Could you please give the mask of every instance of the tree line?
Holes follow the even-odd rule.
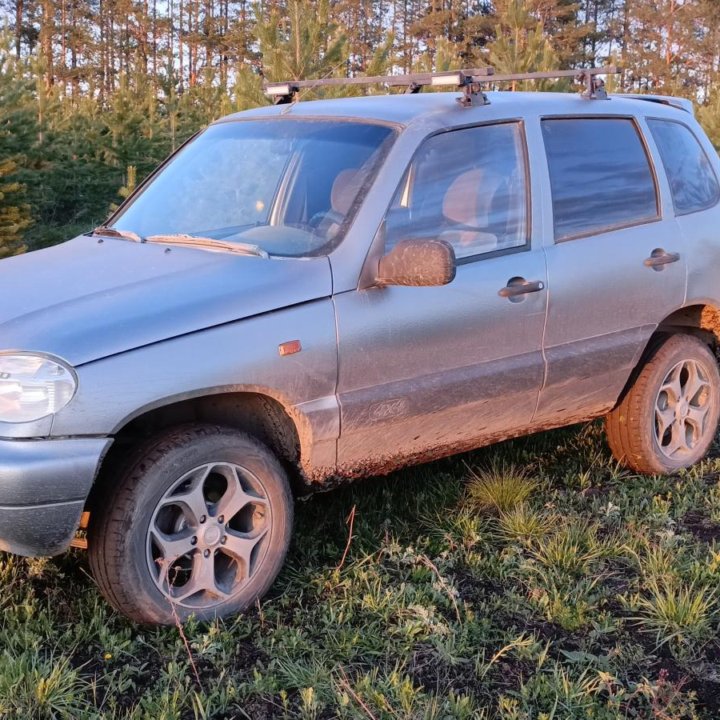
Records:
[[[218,116],[267,102],[262,91],[263,82],[293,78],[334,77],[399,73],[491,65],[501,72],[580,68],[614,62],[624,69],[612,82],[613,89],[682,95],[697,102],[699,118],[720,148],[720,0],[257,0],[0,0],[4,21],[0,44],[0,257],[58,242],[99,224],[158,162],[196,131]],[[334,95],[383,90],[339,88]],[[545,83],[542,88],[571,89],[568,84]]]

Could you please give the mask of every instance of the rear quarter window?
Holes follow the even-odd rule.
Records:
[[[669,182],[676,215],[682,215],[700,211],[716,205],[720,199],[720,189],[717,178],[708,157],[692,131],[685,125],[679,122],[665,120],[649,119],[648,124],[659,151],[662,162]]]
[[[643,141],[634,122],[625,118],[553,118],[542,120],[542,128],[549,169],[556,241],[568,240],[654,220],[659,218],[656,183]]]

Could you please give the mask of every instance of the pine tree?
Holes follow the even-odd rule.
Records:
[[[32,111],[30,107],[30,84],[24,76],[24,66],[19,59],[11,54],[11,37],[0,37],[0,258],[23,251],[23,231],[31,224],[30,209],[26,201],[25,188],[18,177],[19,164],[24,161],[24,151],[31,145],[34,125]]]
[[[411,26],[412,34],[420,40],[425,68],[429,70],[435,67],[444,69],[447,61],[466,67],[472,64],[482,49],[493,35],[489,20],[493,9],[491,3],[481,0],[434,0],[426,4],[425,12]]]
[[[338,0],[337,4],[330,9],[333,14],[332,21],[342,27],[347,39],[347,70],[350,75],[370,74],[369,67],[375,59],[377,50],[386,44],[387,34],[384,25],[387,3],[370,0]]]
[[[627,69],[626,80],[635,91],[676,93],[691,92],[698,87],[698,83],[702,78],[701,66],[705,64],[702,55],[703,24],[709,22],[715,24],[717,20],[703,15],[708,6],[694,0],[626,0],[626,9],[622,62]]]
[[[626,70],[616,89],[679,93],[698,102],[698,116],[720,148],[720,0],[61,0],[0,0],[9,34],[0,41],[0,155],[5,244],[17,249],[20,236],[31,249],[59,241],[103,221],[111,204],[118,202],[137,176],[138,183],[162,159],[193,133],[222,114],[267,103],[262,83],[281,79],[354,76],[493,65],[500,73],[598,65],[612,57]],[[305,98],[383,92],[383,88],[343,87],[303,93]],[[537,83],[536,88],[570,89],[569,83]]]
[[[698,108],[697,115],[698,120],[702,124],[710,139],[720,154],[720,83],[718,83],[718,87],[706,103],[702,107]]]
[[[495,38],[487,45],[489,63],[500,74],[520,73],[547,70],[557,67],[557,55],[552,44],[543,32],[542,22],[532,15],[527,0],[498,0],[495,14],[496,32]],[[519,87],[525,87],[522,83]]]
[[[257,31],[264,75],[270,80],[297,79],[335,76],[346,70],[346,39],[337,26],[330,21],[330,0],[288,0],[286,4],[276,3],[257,18]]]
[[[23,186],[18,182],[11,179],[18,166],[11,159],[0,160],[0,258],[20,253],[25,250],[22,239],[24,230],[30,225],[29,205],[22,203]]]

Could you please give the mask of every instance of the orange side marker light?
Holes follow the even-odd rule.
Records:
[[[284,356],[294,354],[300,352],[302,348],[300,340],[291,340],[293,341],[282,342],[278,347],[279,355]]]

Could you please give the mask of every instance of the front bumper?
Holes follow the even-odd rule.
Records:
[[[16,440],[0,439],[0,550],[26,556],[44,556],[58,554],[66,549],[74,536],[88,495],[97,473],[101,460],[112,441],[107,438],[72,438],[40,440]]]

